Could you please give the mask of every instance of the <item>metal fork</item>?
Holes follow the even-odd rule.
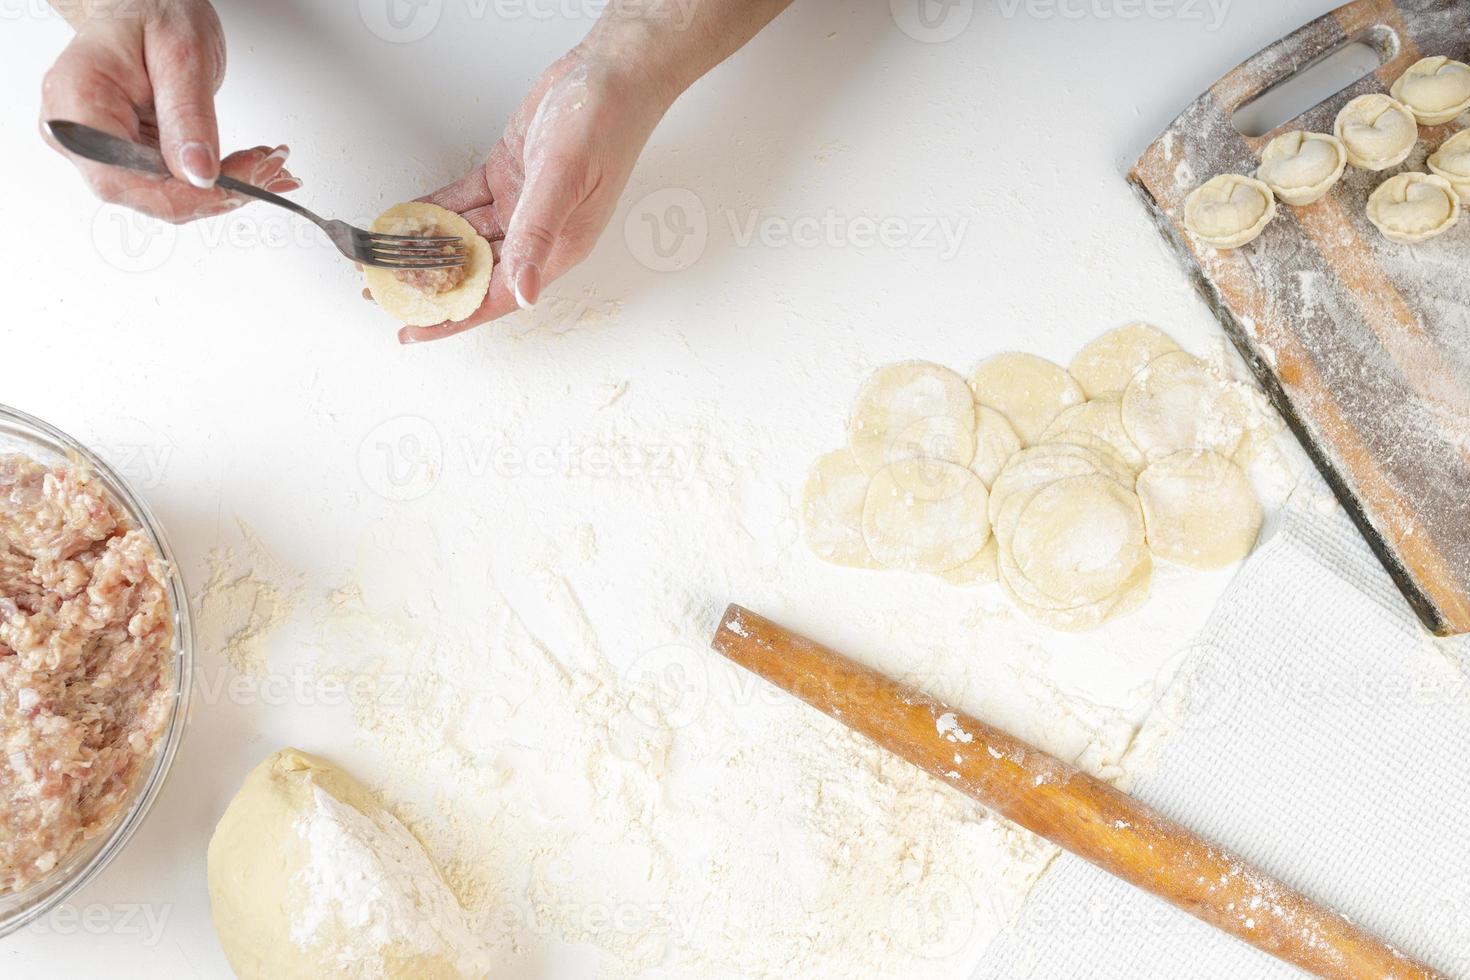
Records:
[[[402,270],[426,270],[459,267],[468,263],[468,247],[463,238],[450,236],[423,238],[370,232],[337,220],[324,219],[296,202],[222,174],[215,183],[218,187],[282,207],[316,224],[346,257],[365,265]],[[50,120],[45,124],[51,136],[64,148],[89,160],[162,176],[171,176],[163,156],[156,148],[122,139],[83,124],[61,120]]]

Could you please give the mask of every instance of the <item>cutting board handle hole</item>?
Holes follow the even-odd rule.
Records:
[[[1384,28],[1347,42],[1313,61],[1294,73],[1274,83],[1254,98],[1237,108],[1231,119],[1236,130],[1248,137],[1263,136],[1320,104],[1375,71],[1392,58],[1397,48],[1397,36]]]

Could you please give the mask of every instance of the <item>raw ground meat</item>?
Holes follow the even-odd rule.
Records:
[[[130,803],[158,745],[173,703],[172,666],[173,620],[166,587],[167,566],[144,533],[85,469],[71,464],[48,468],[25,456],[0,454],[0,895],[37,882],[88,841],[107,831]]]

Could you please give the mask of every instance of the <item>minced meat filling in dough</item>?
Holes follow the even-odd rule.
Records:
[[[165,582],[167,567],[147,537],[85,470],[67,464],[50,469],[22,455],[0,455],[0,895],[17,890],[43,878],[89,840],[107,831],[129,804],[159,741],[172,705],[171,663],[174,628]]]
[[[437,294],[448,292],[462,283],[468,275],[468,264],[453,267],[434,269],[415,269],[397,270],[392,273],[400,282],[426,293]],[[391,233],[418,238],[426,238],[454,236],[454,232],[441,228],[435,223],[416,216],[402,218]],[[454,253],[452,246],[445,246],[436,253],[448,256]]]

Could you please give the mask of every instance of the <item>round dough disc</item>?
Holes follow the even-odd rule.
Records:
[[[979,404],[976,408],[976,451],[970,467],[988,487],[992,485],[1002,468],[1022,447],[1020,438],[1005,416],[993,409]]]
[[[847,449],[829,453],[818,459],[807,478],[802,497],[802,520],[805,539],[809,549],[819,558],[833,564],[858,568],[881,568],[868,549],[862,530],[862,515],[870,478],[857,464]]]
[[[345,980],[366,976],[397,980],[432,977],[447,980],[487,976],[493,964],[488,951],[469,925],[464,912],[417,839],[358,782],[329,763],[291,748],[274,754],[253,770],[219,821],[207,850],[207,880],[215,927],[229,963],[240,980]]]
[[[1249,408],[1243,396],[1199,359],[1183,351],[1162,355],[1138,373],[1125,391],[1121,407],[1123,425],[1129,436],[1150,461],[1184,450],[1207,449],[1230,457],[1238,448],[1249,424]]]
[[[875,473],[887,465],[906,459],[929,458],[968,467],[974,455],[975,405],[967,385],[957,373],[937,364],[914,361],[888,365],[875,371],[860,389],[849,423],[849,444],[853,457],[865,472]]]
[[[1043,443],[1072,443],[1093,448],[1105,447],[1136,473],[1146,462],[1141,452],[1128,434],[1122,420],[1122,397],[1120,392],[1101,396],[1063,412],[1043,435]]]
[[[1148,466],[1138,479],[1138,495],[1142,505],[1149,547],[1160,557],[1194,568],[1211,569],[1223,567],[1246,557],[1255,545],[1262,524],[1262,508],[1242,470],[1228,459],[1210,451],[1189,451],[1173,454]]]
[[[423,326],[466,319],[480,307],[487,293],[494,261],[490,244],[460,215],[431,203],[411,202],[394,205],[373,221],[371,231],[382,234],[404,234],[419,237],[449,235],[463,237],[468,247],[468,263],[463,281],[452,288],[440,293],[427,292],[400,280],[393,269],[364,266],[366,284],[374,300],[387,312],[405,324]]]
[[[1060,631],[1076,632],[1093,629],[1137,609],[1149,596],[1152,576],[1152,561],[1146,553],[1144,557],[1119,593],[1097,602],[1069,609],[1053,609],[1031,605],[1018,597],[1002,577],[1002,586],[1022,613],[1035,622]]]
[[[1048,443],[1022,450],[1016,454],[997,477],[990,491],[989,512],[992,523],[998,522],[1001,509],[1012,495],[1041,488],[1060,479],[1098,474],[1110,476],[1125,488],[1132,488],[1134,476],[1117,458],[1111,460],[1090,448],[1070,444]]]
[[[1104,475],[1061,480],[1040,490],[1022,510],[1009,543],[1018,571],[1045,594],[1071,606],[1095,602],[1117,593],[1139,564],[1146,550],[1143,517],[1137,497]]]
[[[975,556],[984,546],[991,532],[987,511],[988,494],[979,477],[964,467],[940,461],[915,459],[897,462],[876,473],[869,488],[863,512],[863,534],[874,557],[886,567],[925,572],[940,572],[957,567]]]
[[[1082,388],[1087,398],[1096,399],[1108,394],[1121,394],[1136,373],[1157,357],[1179,349],[1177,343],[1162,331],[1146,323],[1136,322],[1109,331],[1083,347],[1070,364],[1069,371]]]
[[[951,585],[964,587],[984,585],[995,582],[998,574],[997,561],[997,539],[992,535],[983,548],[975,556],[959,566],[939,573],[940,577]]]
[[[1048,425],[1064,410],[1085,400],[1082,389],[1067,371],[1050,361],[1027,353],[1012,352],[996,355],[981,363],[971,375],[970,384],[979,403],[1000,412],[1011,423],[1024,445],[1035,445]]]

